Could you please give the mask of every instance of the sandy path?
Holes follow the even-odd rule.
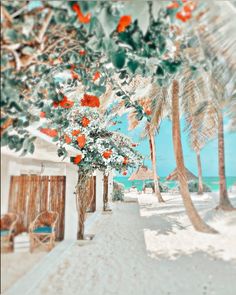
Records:
[[[1,256],[1,291],[3,292],[18,280],[36,264],[47,254],[44,252],[37,252],[32,254],[27,252],[28,253],[2,253]]]
[[[102,216],[93,231],[96,235],[93,241],[85,243],[80,247],[77,242],[72,248],[68,256],[62,260],[57,269],[52,270],[49,276],[32,294],[37,295],[41,294],[50,295],[68,295],[72,294],[85,295],[167,295],[198,295],[202,294],[217,295],[236,295],[236,261],[227,261],[217,256],[212,255],[200,246],[189,251],[175,253],[169,257],[165,252],[166,246],[171,251],[171,243],[174,243],[174,249],[179,242],[183,243],[180,239],[174,240],[173,236],[177,236],[175,229],[185,231],[184,227],[181,222],[185,222],[183,218],[175,227],[175,212],[168,214],[153,214],[159,205],[152,198],[140,199],[140,206],[136,203],[118,203],[114,205],[112,214]],[[175,204],[168,203],[169,211]],[[160,240],[157,239],[160,234]],[[186,238],[185,234],[182,238]]]

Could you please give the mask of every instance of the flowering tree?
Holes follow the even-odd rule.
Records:
[[[93,95],[85,94],[79,97],[73,97],[70,93],[70,97],[64,96],[62,100],[58,103],[48,103],[44,105],[44,111],[41,111],[42,123],[39,128],[41,132],[53,138],[58,145],[58,156],[63,157],[68,156],[67,147],[72,146],[79,153],[71,158],[71,162],[78,166],[78,181],[76,189],[76,203],[79,216],[78,237],[81,240],[84,236],[84,225],[86,210],[88,207],[89,197],[88,182],[91,175],[97,170],[102,171],[106,173],[114,169],[125,174],[128,167],[134,167],[140,164],[142,160],[142,156],[138,152],[134,150],[134,144],[126,137],[120,134],[109,131],[109,121],[104,117],[102,118],[98,108],[100,104],[99,98]]]

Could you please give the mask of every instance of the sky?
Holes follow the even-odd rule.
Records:
[[[171,120],[165,119],[162,123],[159,133],[155,138],[156,143],[157,165],[158,176],[166,176],[172,172],[176,168],[172,141]],[[203,176],[218,176],[217,138],[210,141],[203,149],[201,153]],[[142,124],[132,131],[128,131],[128,123],[126,115],[124,115],[118,119],[122,122],[115,127],[119,127],[121,132],[127,135],[135,142],[139,143],[137,150],[141,152],[146,157],[145,161],[145,165],[147,165],[151,168],[149,144],[147,140],[140,139],[140,134],[142,131]],[[230,133],[225,130],[225,154],[226,172],[226,176],[236,176],[236,133]],[[189,146],[187,134],[183,132],[184,126],[184,121],[182,118],[181,123],[181,128],[182,130],[181,134],[184,156],[185,166],[192,172],[197,175],[197,167],[196,156]],[[225,129],[227,129],[227,119],[225,122]]]

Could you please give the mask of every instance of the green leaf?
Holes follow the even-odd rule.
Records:
[[[139,121],[141,121],[143,117],[143,113],[142,112],[138,112],[135,117],[137,117],[135,118]]]
[[[120,51],[114,52],[111,56],[111,60],[114,66],[119,69],[122,69],[125,64],[126,56],[125,52],[122,50],[118,50]]]
[[[103,38],[105,34],[104,33],[103,28],[101,24],[97,18],[98,17],[93,16],[90,21],[89,32],[89,34],[94,34],[94,32],[98,39]]]
[[[163,77],[165,73],[162,67],[160,66],[158,66],[156,72],[157,76],[158,76],[161,77],[159,76]]]
[[[139,63],[138,62],[133,60],[129,60],[129,62],[127,64],[128,68],[130,69],[133,74],[134,74],[139,65]]]

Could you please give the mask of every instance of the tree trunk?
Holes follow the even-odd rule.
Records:
[[[153,174],[154,182],[154,188],[155,194],[157,197],[159,202],[165,202],[163,198],[162,197],[160,190],[158,177],[156,167],[156,156],[155,143],[155,139],[152,132],[149,132],[149,138],[150,150],[152,165]]]
[[[78,181],[76,187],[76,204],[78,215],[78,226],[77,239],[83,240],[84,238],[84,225],[86,217],[86,211],[88,207],[90,199],[89,198],[89,187],[88,185],[89,175],[86,175],[86,173],[81,171],[78,171]]]
[[[172,133],[174,149],[175,156],[178,176],[180,186],[180,190],[184,205],[188,216],[194,228],[198,231],[208,233],[216,233],[216,231],[209,226],[202,220],[195,207],[191,199],[189,191],[188,186],[185,168],[183,156],[180,127],[179,114],[179,84],[177,80],[174,80],[172,90]]]
[[[223,116],[221,112],[219,112],[218,115],[218,171],[219,175],[220,193],[220,197],[219,204],[216,209],[230,210],[234,209],[228,197],[226,182],[225,171],[225,164],[224,145],[224,139],[223,120]]]
[[[106,211],[107,210],[108,200],[108,176],[104,174],[103,181],[103,211]]]
[[[198,174],[198,194],[201,195],[203,194],[203,187],[202,172],[202,168],[201,161],[200,152],[195,153],[197,154],[197,158]]]

